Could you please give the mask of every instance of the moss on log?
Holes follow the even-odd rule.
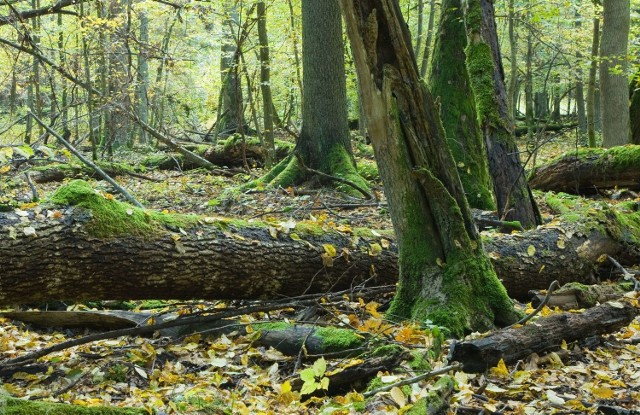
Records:
[[[533,188],[544,191],[562,192],[576,194],[593,194],[603,190],[608,190],[619,187],[635,190],[640,190],[640,145],[626,145],[606,149],[598,148],[586,148],[566,153],[535,170],[530,178],[530,184]]]
[[[87,407],[56,403],[30,401],[3,396],[0,395],[0,413],[4,415],[40,415],[44,414],[51,415],[149,415],[148,411],[144,409],[118,408],[114,407]]]

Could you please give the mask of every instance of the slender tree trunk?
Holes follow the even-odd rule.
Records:
[[[427,30],[427,37],[425,43],[420,70],[420,74],[423,79],[428,71],[430,51],[431,48],[434,29],[434,25],[436,10],[436,0],[430,0],[429,14],[429,18]]]
[[[148,97],[149,75],[149,71],[147,55],[147,50],[149,42],[149,18],[146,10],[139,10],[140,28],[140,43],[138,53],[138,62],[136,92],[137,108],[138,116],[142,122],[149,125],[149,114],[148,110],[149,106]],[[138,127],[138,139],[141,144],[147,144],[147,132],[142,128]]]
[[[495,322],[504,323],[515,317],[505,291],[498,281],[484,253],[467,204],[453,158],[448,150],[433,99],[421,82],[408,31],[403,21],[398,3],[394,0],[341,0],[369,123],[369,131],[383,182],[399,247],[400,283],[388,315],[402,319],[429,320],[447,327],[456,335],[462,335],[465,331],[490,327]]]
[[[630,85],[630,93],[631,97],[630,110],[631,134],[631,144],[640,144],[640,70],[638,70],[632,79]]]
[[[240,25],[238,7],[235,3],[231,4],[225,3],[226,15],[222,27],[222,39],[221,50],[220,71],[222,78],[222,85],[221,90],[222,100],[221,117],[217,122],[219,131],[226,133],[234,133],[244,126],[245,122],[243,112],[243,102],[241,80],[239,68],[239,58],[237,38],[235,31]]]
[[[515,118],[518,114],[517,101],[518,101],[517,94],[518,94],[517,87],[518,74],[517,53],[517,45],[516,28],[517,18],[515,10],[514,0],[509,0],[508,7],[508,27],[510,51],[510,73],[509,82],[507,90],[509,101],[510,115]]]
[[[480,0],[467,3],[465,10],[465,21],[469,43],[466,50],[469,75],[476,100],[476,105],[489,160],[489,168],[493,179],[494,189],[500,216],[507,220],[518,220],[524,228],[532,228],[541,223],[541,217],[527,183],[513,132],[513,122],[510,116],[504,82],[504,73],[501,61],[495,24],[493,3],[489,0]]]
[[[260,50],[259,54],[261,67],[260,74],[260,82],[262,95],[264,128],[263,132],[267,156],[265,160],[265,167],[270,168],[274,165],[275,155],[273,112],[273,105],[270,81],[270,56],[266,20],[266,8],[264,0],[257,3],[258,23],[258,27]]]
[[[588,79],[586,108],[587,124],[588,146],[591,147],[596,147],[596,103],[599,102],[599,98],[596,98],[596,79],[598,64],[600,29],[600,19],[597,15],[593,20],[593,27],[590,66]]]
[[[527,131],[527,145],[530,149],[534,144],[534,136],[535,132],[534,117],[535,117],[534,110],[533,85],[533,73],[532,69],[533,55],[533,51],[532,32],[531,28],[528,28],[527,33],[527,51],[526,58],[525,81],[525,112]],[[530,21],[530,14],[527,15]]]
[[[97,152],[99,140],[98,132],[100,124],[100,117],[95,112],[95,102],[96,96],[89,91],[86,91],[87,101],[88,123],[89,131],[88,133],[91,145],[92,156],[92,160],[97,161]],[[82,52],[83,66],[85,81],[88,85],[92,85],[91,67],[89,53],[89,46],[86,37],[82,35]],[[85,15],[84,2],[79,2],[79,13],[82,27],[85,28]]]
[[[446,135],[446,141],[454,157],[467,199],[471,207],[493,211],[495,207],[491,190],[491,182],[488,169],[486,153],[478,124],[474,98],[465,64],[465,49],[467,42],[464,24],[461,0],[443,0],[441,8],[440,23],[434,46],[433,58],[429,78],[429,87],[432,94],[439,103],[438,108]]]
[[[299,49],[296,19],[292,0],[287,0],[289,8],[290,16],[290,30],[292,34],[294,58],[296,73],[296,79],[298,87],[300,92],[301,102],[304,102],[304,92],[302,82],[302,77],[301,72],[302,66]]]
[[[602,38],[600,48],[600,73],[603,146],[608,147],[627,144],[629,140],[629,102],[627,72],[627,59],[628,37],[630,25],[630,0],[603,0],[603,23]]]

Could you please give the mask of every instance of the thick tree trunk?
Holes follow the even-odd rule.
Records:
[[[537,168],[530,178],[530,186],[539,190],[570,193],[574,194],[591,195],[603,190],[610,190],[618,187],[634,190],[640,190],[640,145],[635,145],[613,147],[606,149],[591,148],[568,153],[543,166]]]
[[[495,23],[493,2],[489,0],[467,2],[465,10],[465,21],[468,40],[467,53],[467,68],[476,100],[476,104],[489,160],[489,169],[493,179],[494,191],[500,216],[507,220],[518,220],[524,228],[532,228],[541,223],[541,218],[534,200],[527,184],[513,132],[513,123],[508,109],[506,92],[504,84],[504,74],[500,54]]]
[[[439,103],[439,112],[446,135],[446,142],[454,157],[467,199],[471,207],[480,209],[495,210],[485,149],[478,124],[474,98],[465,64],[465,49],[467,42],[462,10],[461,0],[444,0],[442,4],[441,18],[434,48],[433,59],[429,76],[429,87],[432,94]]]
[[[506,364],[514,363],[532,354],[550,351],[559,347],[563,340],[569,342],[600,334],[609,333],[630,324],[638,313],[637,309],[628,302],[607,303],[580,313],[563,313],[539,319],[534,322],[521,327],[503,330],[484,338],[455,344],[450,360],[463,363],[463,370],[467,372],[482,373],[491,367],[496,366],[502,358]]]
[[[603,146],[610,147],[627,144],[629,140],[629,103],[627,73],[626,74],[627,62],[628,38],[630,23],[630,0],[603,0],[603,24],[600,51],[600,73],[602,120]]]
[[[394,0],[353,1],[340,0],[347,27],[369,124],[369,131],[387,197],[392,220],[400,248],[400,284],[388,315],[394,318],[429,319],[450,329],[453,334],[460,335],[465,331],[486,328],[496,323],[503,324],[514,318],[513,310],[483,251],[452,156],[448,149],[433,99],[421,82],[409,35],[398,5]]]
[[[239,66],[239,57],[237,37],[235,31],[240,25],[239,21],[238,6],[234,3],[225,3],[225,11],[226,15],[222,27],[222,36],[220,66],[220,71],[222,78],[222,82],[220,102],[222,104],[219,110],[219,118],[217,121],[217,132],[231,134],[243,128],[246,123],[244,116],[244,106],[240,73]]]
[[[191,227],[179,225],[177,218],[150,212],[141,215],[137,209],[101,197],[87,185],[74,198],[75,203],[89,206],[89,201],[107,203],[106,208],[89,211],[76,208],[22,212],[0,213],[0,305],[61,299],[175,299],[272,298],[347,288],[372,276],[372,283],[385,284],[397,282],[398,260],[392,235],[382,237],[363,231],[356,235],[321,229],[312,223],[299,223],[295,229],[288,230],[280,225],[260,223],[244,224],[238,221],[191,217]],[[486,243],[486,249],[500,278],[512,297],[525,297],[530,289],[544,289],[555,279],[562,284],[573,281],[594,282],[599,257],[604,254],[611,255],[626,265],[640,262],[640,252],[634,242],[640,239],[640,213],[623,213],[603,207],[585,222],[558,223],[523,233],[493,238]],[[106,211],[121,212],[120,216],[102,217]],[[331,257],[332,249],[324,244],[333,245],[337,256]]]

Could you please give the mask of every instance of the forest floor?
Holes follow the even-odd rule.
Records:
[[[170,339],[163,337],[125,337],[94,342],[52,354],[39,360],[49,369],[34,373],[16,372],[1,379],[0,387],[13,396],[52,402],[63,402],[86,406],[99,405],[142,407],[160,414],[402,414],[433,388],[437,378],[382,392],[365,401],[362,394],[354,391],[338,396],[319,396],[303,399],[291,386],[302,368],[318,363],[318,358],[305,360],[300,366],[299,356],[286,356],[276,350],[253,346],[253,336],[231,333],[217,337],[200,334]],[[598,405],[634,410],[640,408],[640,344],[622,345],[619,340],[640,338],[640,320],[636,319],[631,325],[610,336],[604,346],[591,348],[578,344],[563,344],[559,349],[544,356],[533,356],[512,366],[499,366],[480,376],[454,372],[456,387],[451,400],[450,414],[571,414],[598,413]],[[261,175],[262,169],[228,178],[214,175],[202,170],[184,171],[148,171],[143,174],[155,181],[128,176],[120,176],[117,180],[148,208],[173,212],[223,215],[258,221],[318,221],[328,226],[362,226],[378,229],[392,228],[380,182],[372,182],[377,201],[371,202],[349,197],[325,187],[304,187],[242,193],[225,202],[217,199],[224,191]],[[377,298],[346,298],[327,307],[317,318],[319,323],[339,327],[351,327],[357,332],[371,334],[423,353],[432,370],[446,366],[446,344],[442,353],[429,353],[437,342],[432,332],[410,323],[389,324],[381,313],[390,296]],[[0,317],[0,358],[6,359],[92,332],[87,329],[40,328]],[[234,307],[234,302],[138,302],[126,304],[128,308],[138,311],[190,313],[208,308]],[[26,183],[12,184],[10,172],[2,178],[3,197],[23,201],[23,208],[29,207],[31,191]],[[537,158],[537,164],[576,146],[569,136],[546,142]],[[379,386],[420,374],[422,369],[402,365],[392,372],[380,372],[375,383]],[[294,320],[296,316],[290,309],[272,313],[258,313],[242,316],[240,320],[249,325],[264,321]],[[327,359],[327,367],[320,375],[363,363],[357,358]],[[65,305],[68,310],[89,310],[104,307],[107,303]],[[59,183],[37,185],[40,195],[45,197],[58,187]],[[106,182],[93,180],[92,185],[106,192],[115,193]],[[366,152],[357,152],[361,162],[372,163]],[[545,308],[541,316],[560,311]],[[117,157],[131,162],[129,153]],[[530,305],[520,304],[523,311],[531,311]]]

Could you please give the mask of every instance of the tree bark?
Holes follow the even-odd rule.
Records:
[[[461,0],[444,0],[442,4],[441,18],[435,43],[432,63],[429,75],[429,87],[432,94],[439,103],[438,109],[446,135],[446,142],[454,157],[467,199],[471,208],[495,210],[485,149],[478,124],[474,98],[465,64],[465,48],[467,44]]]
[[[278,225],[261,223],[245,224],[223,219],[201,218],[189,228],[157,223],[156,232],[135,236],[137,210],[131,207],[119,208],[123,213],[131,208],[132,215],[124,213],[117,221],[107,218],[117,232],[106,236],[96,236],[97,224],[104,222],[99,212],[73,207],[37,211],[0,213],[0,304],[7,305],[61,299],[80,301],[86,299],[257,299],[299,295],[303,293],[344,289],[373,276],[372,283],[383,284],[396,283],[398,274],[398,260],[393,236],[378,236],[364,229],[356,235],[313,227],[313,223],[300,223],[288,232]],[[618,211],[602,207],[589,221],[556,223],[523,233],[496,237],[486,242],[486,249],[498,275],[512,297],[526,297],[530,289],[545,289],[555,279],[562,284],[573,281],[595,283],[599,257],[606,253],[625,265],[640,262],[640,252],[633,240],[640,240],[640,213],[626,213],[624,219],[628,229],[622,228]],[[78,197],[77,203],[83,203],[83,197],[101,198],[109,210],[117,209],[117,201],[105,199],[89,187],[90,193]],[[333,258],[329,257],[325,244],[334,246],[338,254]],[[142,216],[150,221],[155,213],[149,211]]]
[[[258,24],[260,51],[259,55],[260,59],[260,86],[262,94],[263,110],[263,121],[264,127],[263,132],[266,150],[265,165],[267,168],[271,168],[275,162],[274,126],[273,117],[273,112],[274,106],[272,96],[270,81],[270,55],[266,21],[266,6],[264,1],[257,2]]]
[[[631,101],[629,111],[630,109],[631,133],[631,143],[633,144],[640,145],[640,69],[634,76],[630,84],[630,91]]]
[[[602,36],[600,48],[600,73],[603,147],[610,147],[627,144],[629,140],[629,103],[627,73],[627,60],[628,38],[630,23],[630,0],[603,0],[603,21]]]
[[[581,313],[564,313],[538,319],[535,323],[531,323],[520,327],[503,330],[484,338],[455,344],[450,360],[463,363],[464,372],[482,373],[491,367],[496,366],[502,358],[507,365],[513,363],[534,353],[546,352],[558,348],[563,340],[568,342],[615,331],[631,323],[638,313],[637,309],[628,302],[608,303],[593,308]]]
[[[633,190],[640,190],[640,146],[635,145],[613,147],[609,149],[602,149],[594,148],[581,150],[577,152],[570,152],[543,166],[537,168],[530,178],[530,187],[541,190],[586,195],[592,195],[604,190],[610,190],[618,187]]]
[[[591,60],[588,79],[587,90],[587,98],[586,107],[588,143],[589,147],[596,147],[596,77],[598,65],[599,37],[600,39],[600,19],[597,15],[593,20],[592,46],[591,53]]]
[[[475,96],[477,109],[489,161],[489,169],[493,179],[494,191],[500,216],[506,220],[518,220],[526,230],[541,224],[541,218],[534,200],[526,181],[518,150],[513,133],[513,122],[510,116],[504,82],[504,72],[501,61],[495,23],[493,2],[489,0],[480,0],[467,3],[465,10],[465,21],[468,40],[467,53],[467,67]]]

